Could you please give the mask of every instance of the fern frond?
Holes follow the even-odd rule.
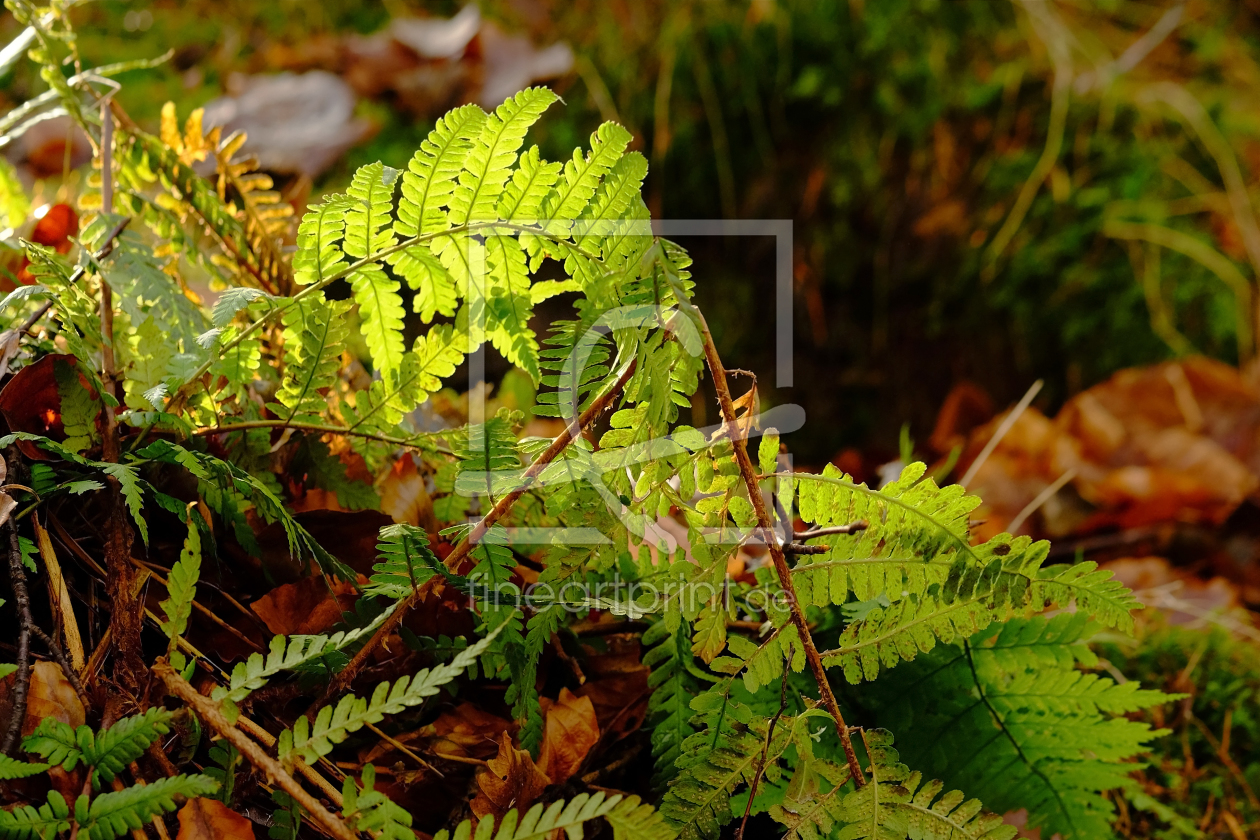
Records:
[[[685,625],[671,633],[666,622],[662,620],[654,623],[643,635],[642,643],[647,650],[643,657],[643,664],[651,669],[647,685],[653,690],[648,703],[647,719],[651,732],[652,753],[655,766],[652,782],[653,788],[662,789],[675,775],[675,763],[681,753],[683,744],[695,731],[690,722],[692,715],[689,703],[698,691],[698,682],[684,667],[691,655]]]
[[[442,564],[429,547],[428,535],[422,528],[405,524],[396,524],[381,529],[378,550],[380,561],[373,566],[373,574],[363,591],[365,595],[386,597],[397,601],[408,596],[417,588],[435,575]]]
[[[604,122],[590,137],[590,152],[584,154],[581,149],[575,149],[572,158],[565,163],[563,172],[556,186],[543,202],[540,221],[545,229],[554,235],[567,237],[573,229],[574,222],[583,216],[602,179],[620,159],[632,137],[624,127],[612,122]],[[544,246],[538,239],[531,238],[528,242],[533,256]]]
[[[488,236],[485,241],[487,265],[486,335],[498,351],[511,362],[527,372],[536,384],[540,376],[538,353],[539,347],[529,322],[533,314],[530,293],[530,280],[524,254],[515,238],[508,236]]]
[[[521,155],[511,180],[505,188],[498,207],[499,218],[524,224],[535,224],[541,217],[543,201],[550,193],[559,176],[561,164],[541,160],[538,146],[532,146],[528,151]]]
[[[451,317],[455,314],[458,301],[456,282],[447,269],[426,244],[421,243],[394,252],[386,258],[396,273],[401,276],[416,293],[413,299],[413,311],[420,313],[423,323],[430,323],[437,313]]]
[[[289,308],[284,314],[285,334],[285,373],[276,397],[280,407],[277,413],[286,420],[319,419],[328,407],[321,391],[330,388],[335,384],[344,342],[347,333],[346,304],[339,302],[327,302],[313,297],[303,299],[300,304]]]
[[[351,776],[347,776],[343,785],[343,798],[342,813],[348,824],[360,832],[368,832],[372,837],[386,840],[414,840],[416,833],[411,829],[412,821],[411,814],[395,803],[383,793],[375,789],[375,768],[369,763],[362,769],[362,789]]]
[[[1113,806],[1100,793],[1123,784],[1129,766],[1122,762],[1145,749],[1145,744],[1159,733],[1142,724],[1109,715],[1149,707],[1174,698],[1159,692],[1141,690],[1129,682],[1119,687],[1106,678],[1075,672],[1073,649],[1090,624],[1069,616],[1017,619],[954,644],[943,646],[905,666],[896,685],[875,682],[863,690],[863,701],[876,711],[880,725],[898,730],[906,759],[933,777],[976,796],[998,812],[1028,808],[1030,826],[1040,826],[1043,834],[1075,838],[1107,836]],[[1018,641],[1041,648],[1040,654],[1019,656],[1012,650]],[[935,698],[930,705],[918,701],[922,696]],[[1055,644],[1063,650],[1049,653]]]
[[[720,685],[694,698],[690,706],[697,713],[691,724],[698,730],[687,738],[675,763],[679,774],[672,780],[659,808],[667,823],[685,840],[713,839],[732,817],[730,797],[738,787],[750,782],[763,764],[772,779],[778,759],[789,744],[793,721],[786,717],[779,721],[770,744],[766,743],[769,720],[756,716],[746,707],[732,700],[724,686]]]
[[[593,795],[579,794],[566,804],[561,800],[546,806],[539,802],[522,816],[514,809],[506,814],[495,832],[492,820],[486,828],[478,827],[477,840],[540,840],[554,836],[563,831],[568,838],[581,838],[585,824],[602,817],[609,823],[617,840],[670,840],[674,835],[658,814],[635,796],[623,797],[619,794],[606,798],[602,791]],[[467,819],[457,827],[453,836],[445,829],[435,836],[435,840],[471,840],[473,824]]]
[[[901,764],[890,733],[882,729],[864,732],[863,739],[869,753],[867,770],[871,777],[866,785],[839,798],[840,787],[812,801],[791,800],[773,808],[771,814],[792,829],[785,838],[809,840],[829,835],[837,824],[845,827],[838,835],[850,840],[938,840],[1011,840],[1019,831],[1013,826],[1004,824],[1001,816],[983,811],[979,799],[966,800],[962,791],[952,791],[941,796],[944,785],[939,781],[923,782],[922,774]]]
[[[511,174],[510,168],[529,128],[558,97],[547,88],[527,88],[508,99],[486,118],[459,173],[458,182],[449,201],[451,225],[461,225],[467,222],[495,219],[498,201]]]
[[[22,761],[8,756],[0,755],[0,780],[13,780],[25,778],[41,774],[48,770],[51,765],[46,763],[34,763]]]
[[[359,307],[364,336],[375,365],[387,376],[398,369],[404,349],[402,334],[404,312],[398,282],[388,277],[378,264],[372,263],[355,270],[348,278],[355,301]],[[377,162],[358,168],[347,193],[352,201],[345,214],[345,232],[344,249],[349,256],[361,259],[385,250],[396,241],[390,225],[393,191],[399,172]]]
[[[215,686],[210,697],[218,702],[225,699],[239,704],[252,692],[264,686],[273,677],[282,672],[297,670],[331,652],[344,649],[365,636],[370,636],[396,606],[387,610],[367,625],[353,630],[340,632],[330,635],[298,635],[287,637],[278,635],[273,637],[266,657],[259,653],[252,653],[245,662],[238,662],[233,668],[227,686]]]
[[[463,168],[466,160],[487,121],[487,115],[478,106],[469,104],[454,109],[441,118],[408,164],[408,170],[402,175],[402,194],[395,230],[401,239],[445,230],[450,224],[442,208],[448,204],[456,186],[456,178]]]
[[[404,356],[399,370],[372,383],[369,389],[355,393],[354,406],[343,403],[342,411],[348,430],[386,434],[395,431],[406,415],[415,409],[441,388],[442,380],[453,374],[467,353],[467,337],[451,325],[440,325],[417,338],[411,352]]]
[[[89,448],[97,435],[96,420],[100,410],[100,402],[94,398],[92,391],[83,384],[77,366],[57,360],[54,364],[54,372],[60,403],[60,412],[66,438],[64,444],[67,449],[80,453]]]
[[[294,279],[296,283],[304,286],[322,282],[333,276],[345,263],[345,251],[339,245],[345,234],[347,212],[355,201],[350,196],[337,194],[326,198],[323,203],[311,207],[300,222],[297,237],[297,249],[293,258]]]
[[[235,214],[240,222],[246,251],[236,254],[254,278],[265,287],[286,294],[292,280],[290,268],[280,246],[289,230],[293,209],[273,188],[273,181],[269,175],[255,171],[258,162],[252,158],[236,159],[247,138],[238,131],[214,147],[219,199],[226,204],[229,211],[235,210],[235,202],[228,203],[227,186],[234,190],[241,206]]]
[[[23,749],[47,759],[51,764],[61,765],[64,770],[71,771],[81,762],[95,770],[94,783],[99,784],[100,778],[110,781],[128,764],[133,761],[164,733],[168,732],[173,713],[161,708],[151,708],[142,714],[123,718],[110,727],[97,733],[84,724],[75,729],[53,718],[45,718],[32,734],[23,739]]]
[[[49,792],[47,802],[38,808],[28,805],[19,805],[10,811],[0,810],[0,838],[7,840],[52,840],[56,835],[69,830],[71,823],[70,809],[63,796],[55,790]]]
[[[168,599],[159,604],[168,618],[163,628],[170,641],[170,650],[174,649],[175,639],[185,633],[196,593],[196,585],[199,579],[201,559],[200,533],[190,511],[187,536],[179,558],[172,567],[167,579]]]
[[[162,778],[144,786],[138,785],[120,791],[101,794],[92,799],[90,806],[86,805],[85,796],[76,802],[75,813],[81,835],[85,833],[90,840],[112,840],[132,831],[141,830],[158,815],[174,811],[183,799],[211,794],[217,790],[218,784],[210,777],[197,774]],[[87,811],[87,819],[78,819],[83,810]]]
[[[387,681],[379,684],[368,700],[347,694],[334,706],[323,706],[312,723],[305,717],[299,718],[292,729],[282,733],[279,747],[282,758],[297,755],[312,765],[335,746],[366,725],[381,722],[386,714],[394,714],[421,703],[467,670],[490,644],[498,633],[497,629],[453,658],[451,662],[420,671],[413,677],[404,676],[392,684]]]
[[[576,227],[574,239],[578,247],[601,254],[610,265],[625,264],[632,255],[625,246],[636,245],[645,251],[651,243],[650,226],[642,219],[626,218],[636,203],[641,201],[643,181],[648,171],[648,162],[641,153],[633,152],[620,158],[609,171],[593,200],[584,210]],[[630,235],[637,238],[627,240]]]

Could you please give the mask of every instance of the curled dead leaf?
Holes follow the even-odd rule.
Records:
[[[487,767],[479,771],[476,776],[477,793],[470,805],[473,814],[479,819],[492,818],[497,822],[513,807],[523,814],[551,782],[550,778],[537,767],[527,751],[514,748],[508,733],[504,732],[500,737],[498,755],[487,762]]]
[[[561,784],[568,780],[579,768],[589,752],[599,740],[600,731],[592,701],[589,697],[575,695],[566,688],[562,688],[559,697],[546,711],[543,741],[538,764],[539,770],[547,775],[555,784]]]

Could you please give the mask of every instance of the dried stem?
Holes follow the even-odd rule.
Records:
[[[33,624],[17,532],[15,525],[11,520],[8,524],[10,547],[10,571],[12,586],[19,615],[18,655],[18,670],[12,694],[12,713],[3,740],[0,744],[0,754],[9,754],[15,744],[25,717],[30,676],[29,645],[30,631]]]
[[[485,535],[491,527],[499,521],[531,486],[544,469],[553,461],[581,434],[583,429],[607,409],[620,394],[633,375],[638,361],[632,360],[612,387],[593,401],[589,407],[578,416],[571,419],[568,425],[537,458],[524,473],[517,487],[502,497],[486,515],[455,548],[444,561],[449,569],[458,569],[459,564]],[[427,591],[426,585],[415,589],[378,629],[366,645],[358,651],[345,668],[335,676],[322,696],[319,703],[347,689],[370,655],[398,625],[409,610],[416,605]]]
[[[153,669],[154,675],[161,679],[170,691],[197,713],[198,717],[228,741],[272,782],[284,790],[325,830],[337,840],[359,840],[356,832],[339,817],[329,811],[303,788],[297,780],[275,759],[270,756],[253,740],[227,721],[218,705],[200,694],[164,661],[160,659]]]
[[[811,636],[806,618],[796,595],[786,557],[782,548],[775,540],[768,540],[768,546],[776,573],[782,588],[787,593],[791,619],[796,626],[808,663],[819,689],[822,706],[833,716],[850,771],[857,786],[862,787],[866,782],[850,736],[850,730],[845,722],[827,677],[824,664]],[[702,333],[706,358],[711,373],[724,421],[728,428],[736,460],[761,530],[765,533],[773,533],[774,526],[758,484],[756,470],[747,451],[745,436],[740,433],[735,410],[725,372],[708,326],[702,314],[695,311]]]

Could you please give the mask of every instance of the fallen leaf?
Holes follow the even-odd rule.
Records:
[[[590,697],[573,695],[567,688],[562,688],[559,697],[546,711],[545,725],[538,766],[539,770],[557,784],[563,784],[577,771],[591,749],[599,740],[600,731],[593,705]]]
[[[485,711],[465,701],[452,710],[444,712],[433,722],[412,732],[399,735],[396,739],[407,746],[416,741],[426,742],[428,752],[483,759],[496,755],[497,750],[496,738],[504,733],[515,732],[514,722]],[[396,749],[386,742],[380,742],[359,757],[365,763],[377,762]]]
[[[500,739],[498,755],[487,762],[487,767],[478,772],[475,779],[477,792],[470,804],[473,813],[479,820],[490,816],[497,822],[513,807],[523,814],[541,794],[550,782],[550,778],[537,767],[527,751],[514,748],[508,733],[503,732]]]
[[[24,735],[30,734],[44,718],[54,718],[73,727],[85,724],[85,709],[76,693],[57,664],[47,661],[39,661],[32,664],[25,719],[22,730]]]
[[[418,470],[415,460],[410,454],[405,454],[395,462],[377,487],[380,497],[380,509],[390,515],[396,523],[417,525],[432,533],[436,532],[437,524],[432,501],[427,489],[425,475]]]
[[[272,633],[284,635],[320,633],[340,620],[342,612],[352,610],[357,595],[355,587],[349,582],[329,579],[321,575],[317,575],[277,587],[253,603],[251,607]]]
[[[217,800],[203,797],[196,797],[188,801],[177,813],[180,827],[176,840],[254,840],[253,822],[231,810]]]
[[[583,662],[588,679],[576,692],[591,699],[600,731],[605,738],[615,741],[639,729],[643,723],[650,694],[648,683],[650,669],[641,662],[641,653],[637,639],[626,637],[607,638],[608,652],[590,656]]]

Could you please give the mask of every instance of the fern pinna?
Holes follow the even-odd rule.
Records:
[[[525,137],[558,96],[542,87],[520,91],[491,112],[466,104],[441,117],[410,161],[360,167],[344,193],[322,196],[291,229],[269,181],[240,156],[241,138],[203,132],[198,112],[180,130],[169,107],[154,138],[111,109],[85,118],[81,90],[66,83],[58,94],[104,148],[110,179],[92,181],[81,271],[47,248],[27,246],[34,285],[8,295],[2,309],[15,326],[48,317],[32,353],[63,349],[53,364],[64,435],[16,429],[0,441],[27,451],[33,483],[5,486],[30,512],[79,494],[117,494],[118,518],[156,552],[175,521],[178,547],[154,614],[127,588],[114,608],[148,616],[167,658],[125,687],[140,710],[99,729],[46,720],[0,761],[3,779],[83,772],[83,794],[0,811],[0,837],[28,839],[73,830],[101,840],[161,819],[184,798],[217,794],[226,806],[242,795],[237,775],[247,763],[269,780],[270,836],[415,837],[415,816],[392,798],[406,785],[379,786],[373,764],[351,760],[377,738],[425,768],[431,760],[407,745],[448,701],[496,686],[495,713],[512,717],[513,761],[536,770],[545,801],[511,802],[472,821],[460,801],[433,830],[454,838],[540,838],[602,820],[616,838],[713,838],[745,829],[797,838],[1012,838],[999,814],[1024,809],[1046,837],[1103,838],[1136,756],[1159,733],[1122,716],[1171,698],[1099,675],[1087,641],[1097,627],[1126,632],[1138,602],[1093,563],[1047,566],[1048,545],[1005,535],[975,545],[968,524],[978,501],[956,486],[939,487],[918,463],[878,491],[829,468],[819,475],[779,472],[779,438],[731,390],[704,317],[694,305],[690,258],[654,233],[641,190],[648,166],[626,128],[607,122],[565,161],[548,161]],[[560,685],[580,687],[592,636],[628,639],[643,680],[645,730],[604,719],[600,751],[627,737],[629,762],[642,750],[640,797],[606,793],[597,767],[556,782],[538,770]],[[289,570],[355,592],[337,627],[319,634],[272,634],[233,664],[191,642],[239,558],[264,556],[263,530]],[[405,450],[436,521],[381,528],[378,562],[354,568],[316,538],[289,504],[313,485],[352,509],[381,501],[370,479],[394,468]],[[418,414],[470,355],[491,348],[515,367],[526,394],[482,411],[471,397],[462,423],[433,423]],[[422,637],[408,624],[422,603],[429,610],[470,610],[460,639]],[[752,538],[769,548],[756,587],[728,580],[728,560]],[[721,424],[698,430],[684,421],[706,368],[719,398]],[[192,769],[128,788],[120,777],[153,751]],[[563,293],[574,315],[535,333],[536,306]],[[181,256],[218,284],[209,307],[187,288]],[[561,430],[548,439],[524,435],[529,415],[557,418]],[[43,61],[70,48],[42,28]],[[669,515],[687,534],[671,542],[657,525]],[[115,293],[113,318],[100,319],[101,289]],[[288,714],[286,702],[312,694],[306,714]],[[213,186],[191,168],[203,160],[217,169]],[[406,341],[409,307],[423,330]],[[746,438],[763,435],[754,459]],[[798,517],[810,531],[785,532]],[[183,741],[158,742],[175,727]]]

